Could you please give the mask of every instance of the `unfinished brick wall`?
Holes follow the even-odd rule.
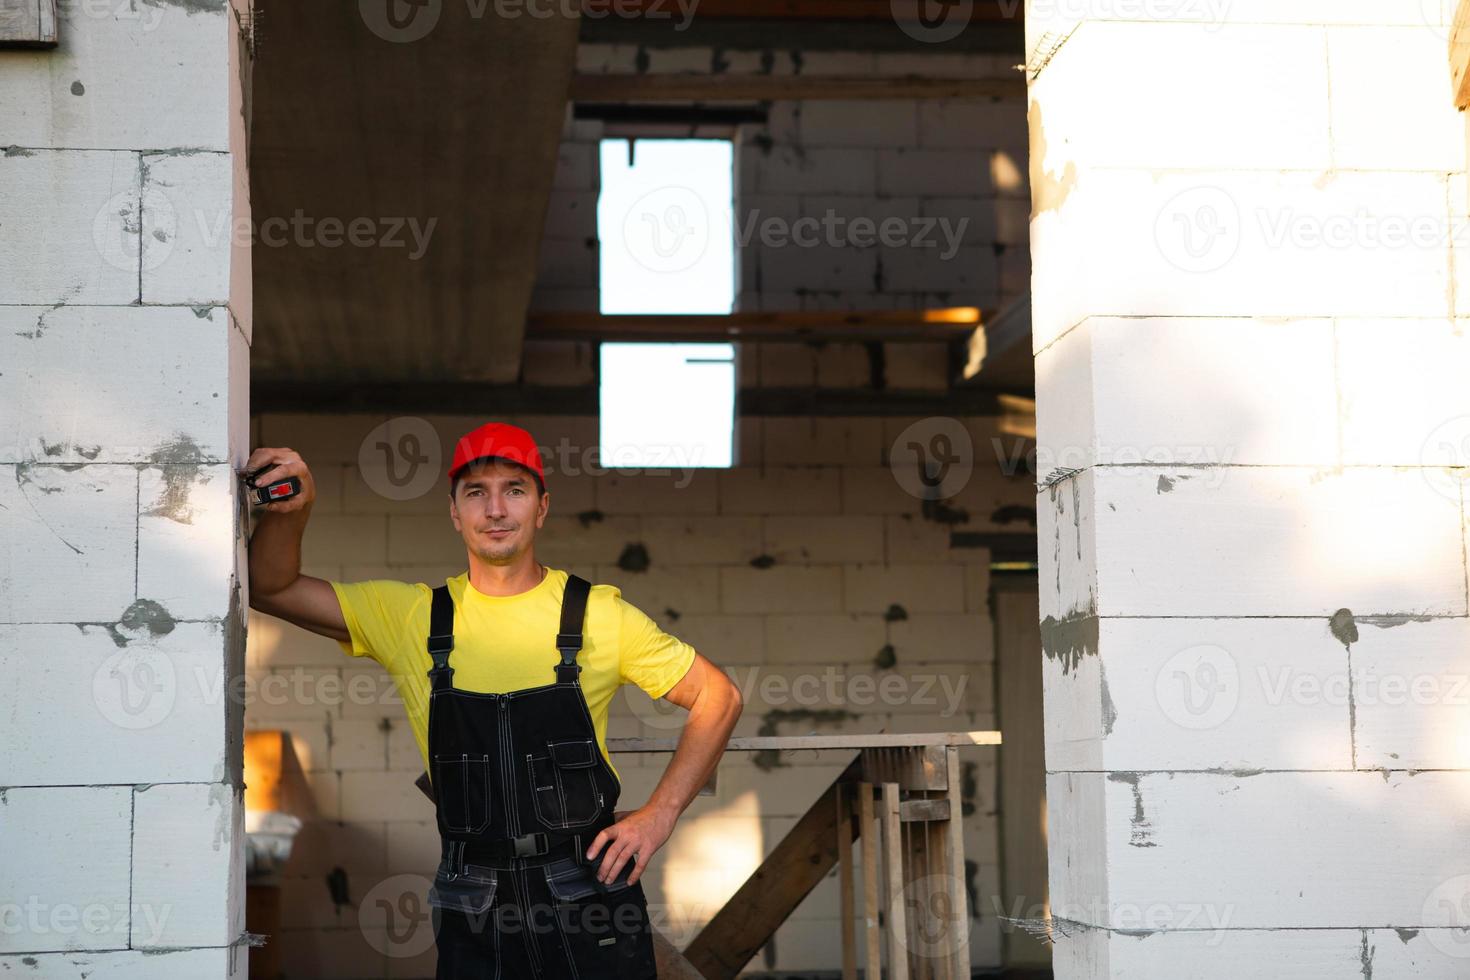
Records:
[[[185,5],[61,4],[60,46],[52,51],[0,50],[0,433],[0,666],[7,677],[0,696],[0,974],[181,978],[245,975],[241,750],[242,710],[224,694],[226,677],[243,670],[245,595],[234,470],[248,453],[249,241],[231,234],[232,223],[249,218],[241,95],[249,58],[247,2]]]
[[[994,419],[963,418],[981,460],[966,488],[951,501],[956,525],[929,520],[886,465],[888,447],[913,418],[758,418],[739,421],[740,465],[731,470],[662,475],[551,473],[552,509],[537,550],[544,561],[623,588],[623,595],[729,672],[747,696],[738,734],[994,728],[987,550],[949,547],[949,530],[1031,531],[1029,522],[1003,523],[996,512],[1033,503],[1030,474],[1004,476],[993,460]],[[306,771],[291,806],[309,818],[284,882],[287,932],[279,938],[291,977],[432,976],[433,949],[412,939],[400,894],[427,886],[439,853],[431,806],[412,785],[422,763],[390,684],[373,665],[346,658],[335,643],[256,615],[251,621],[249,726],[290,730]],[[464,547],[448,521],[443,481],[419,498],[390,502],[364,483],[357,465],[359,447],[380,416],[258,418],[258,439],[299,449],[313,468],[320,494],[304,546],[308,573],[351,580],[380,577],[433,582],[465,569]],[[841,753],[806,752],[770,761],[745,752],[725,756],[715,797],[696,799],[645,880],[656,923],[678,945],[686,943],[847,762]],[[999,964],[995,749],[964,750],[967,783],[966,846],[978,916],[971,942],[976,965]],[[835,969],[840,963],[835,870],[751,968]],[[610,736],[673,734],[645,696],[625,687],[612,706]],[[514,418],[547,446],[596,447],[597,421],[584,417]],[[625,778],[625,807],[646,800],[669,756],[622,754],[615,759]],[[436,417],[429,419],[444,449],[480,419]],[[625,546],[644,545],[651,565],[639,573],[618,567]],[[861,684],[888,678],[900,693],[886,699],[864,694]],[[343,871],[346,903],[336,905],[327,879]],[[824,684],[815,700],[803,685]]]

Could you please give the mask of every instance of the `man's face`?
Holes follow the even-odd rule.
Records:
[[[455,527],[461,534],[469,550],[490,564],[508,564],[521,553],[531,549],[536,530],[542,526],[549,506],[549,494],[540,496],[534,475],[530,471],[509,462],[491,461],[467,468],[461,476],[451,503],[450,515]]]

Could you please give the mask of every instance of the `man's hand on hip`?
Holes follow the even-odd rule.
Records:
[[[669,811],[646,806],[633,811],[614,811],[615,823],[601,831],[593,841],[587,853],[588,860],[595,859],[606,844],[607,846],[598,874],[598,880],[605,883],[615,880],[629,860],[634,860],[634,868],[627,879],[630,885],[636,883],[653,855],[667,840],[672,832],[678,814]]]

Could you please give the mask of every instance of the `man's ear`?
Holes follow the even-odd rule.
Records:
[[[538,509],[536,524],[538,528],[542,527],[549,510],[550,495],[548,491],[547,493],[542,494]]]

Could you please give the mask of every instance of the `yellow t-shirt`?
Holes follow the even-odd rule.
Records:
[[[468,582],[468,571],[445,581],[455,604],[455,645],[449,659],[455,687],[473,692],[500,693],[553,683],[560,658],[554,642],[559,630],[561,603],[568,576],[564,570],[551,568],[538,586],[514,596],[492,596],[481,593]],[[588,599],[578,677],[593,720],[599,748],[612,766],[605,742],[609,704],[620,685],[633,682],[654,699],[664,696],[684,675],[695,659],[694,647],[661,630],[646,614],[622,598],[618,586],[593,584]],[[332,581],[352,640],[338,642],[352,656],[368,656],[382,665],[395,681],[426,767],[430,656],[427,651],[432,586],[388,579],[348,583]]]

